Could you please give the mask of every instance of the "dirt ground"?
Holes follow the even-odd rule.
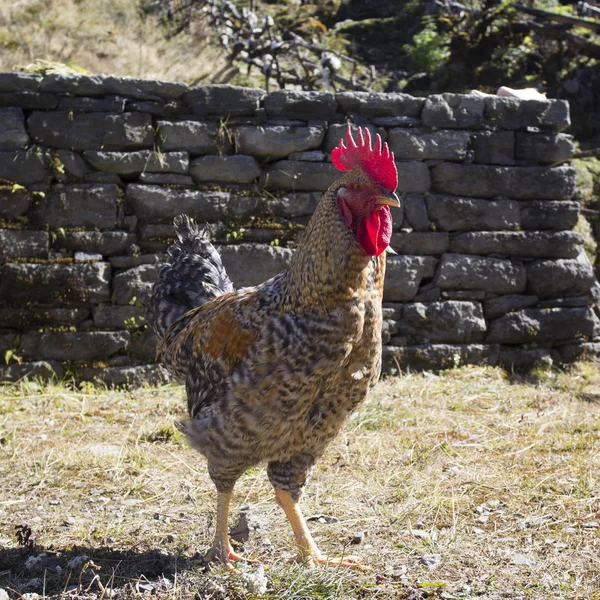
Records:
[[[301,503],[316,541],[329,556],[359,555],[365,570],[325,567],[310,569],[295,563],[292,534],[262,468],[247,471],[236,487],[230,523],[232,537],[239,552],[258,563],[238,563],[238,573],[207,566],[201,561],[214,533],[215,493],[201,456],[190,448],[174,424],[185,417],[184,390],[179,386],[122,391],[33,383],[6,385],[0,392],[0,586],[11,598],[43,596],[57,598],[197,598],[369,598],[600,599],[600,366],[584,362],[567,370],[539,370],[526,377],[508,374],[499,369],[464,367],[438,375],[430,373],[405,375],[381,381],[367,403],[354,415],[318,465]]]

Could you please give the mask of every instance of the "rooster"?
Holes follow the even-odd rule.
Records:
[[[342,174],[323,195],[286,270],[259,286],[235,290],[206,231],[183,214],[174,220],[177,241],[169,248],[169,263],[162,268],[147,307],[147,318],[159,338],[159,354],[164,364],[186,385],[189,419],[184,427],[191,444],[206,457],[209,474],[217,489],[217,513],[215,538],[205,560],[217,560],[231,568],[231,562],[240,558],[229,543],[227,524],[230,500],[236,480],[250,467],[266,461],[268,477],[274,488],[276,503],[283,509],[293,530],[300,560],[309,565],[324,563],[358,566],[355,559],[333,560],[324,556],[311,536],[298,504],[312,468],[350,415],[364,400],[381,373],[382,296],[385,271],[385,254],[392,232],[391,206],[400,206],[396,191],[398,177],[393,154],[377,134],[373,147],[369,130],[359,128],[356,143],[349,125],[344,139],[331,153],[332,162]]]

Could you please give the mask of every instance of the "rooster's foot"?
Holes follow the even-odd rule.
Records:
[[[234,571],[236,570],[231,561],[243,560],[244,558],[235,552],[229,543],[226,545],[218,544],[214,544],[205,555],[203,559],[205,563],[216,562],[221,563],[226,568]]]
[[[316,567],[317,565],[332,566],[337,566],[362,570],[367,570],[368,568],[361,564],[358,556],[344,556],[340,558],[333,558],[319,554],[305,557],[299,556],[300,560],[308,567]]]

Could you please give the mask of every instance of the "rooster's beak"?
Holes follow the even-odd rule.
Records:
[[[400,207],[400,201],[396,193],[392,192],[392,193],[377,196],[375,200],[375,205],[387,205],[395,207]]]

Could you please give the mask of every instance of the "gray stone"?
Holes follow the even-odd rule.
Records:
[[[131,184],[127,186],[126,197],[140,221],[172,220],[178,215],[184,213],[194,218],[199,222],[208,222],[234,217],[232,193],[217,191],[175,190],[156,186]],[[243,210],[242,202],[237,202],[238,214],[251,214],[256,207],[256,198],[246,197],[247,209]]]
[[[402,197],[401,202],[404,207],[404,219],[413,230],[425,232],[430,230],[431,226],[428,216],[426,204],[423,196],[415,194],[409,194]]]
[[[422,113],[422,121],[428,127],[437,127],[457,129],[458,128],[480,128],[483,124],[484,103],[483,99],[468,95],[445,93],[444,94],[434,95],[428,97],[425,102]]]
[[[41,91],[64,94],[72,94],[78,96],[96,96],[117,95],[128,96],[140,99],[155,99],[159,97],[174,99],[181,97],[187,89],[185,83],[136,78],[90,75],[72,75],[50,74],[43,77],[40,87]]]
[[[62,360],[85,361],[103,359],[124,349],[130,343],[130,334],[126,332],[77,332],[48,331],[44,332],[27,332],[22,335],[21,342],[21,351],[25,357]]]
[[[340,173],[332,164],[283,160],[267,167],[263,173],[260,184],[267,189],[301,191],[324,191],[339,178]]]
[[[392,248],[399,254],[426,255],[440,255],[446,252],[449,246],[449,237],[448,233],[423,232],[399,232],[392,235],[391,244]]]
[[[295,152],[289,155],[289,160],[301,161],[314,162],[321,162],[325,161],[326,157],[325,153],[319,150],[314,151],[302,152]]]
[[[136,306],[122,306],[105,305],[93,307],[93,316],[94,326],[103,329],[107,329],[111,328],[132,330],[141,327],[145,322],[143,314],[143,308]]]
[[[120,97],[96,98],[63,96],[59,98],[57,110],[62,111],[89,112],[107,112],[122,113],[125,109],[126,98]]]
[[[2,332],[0,329],[0,355],[4,360],[4,353],[9,350],[14,349],[18,346],[18,339],[17,332]]]
[[[432,287],[429,283],[420,288],[419,293],[412,299],[416,302],[422,302],[426,303],[439,301],[442,297],[440,287]]]
[[[505,294],[512,294],[524,292],[526,284],[526,270],[520,262],[503,259],[455,254],[445,254],[442,258],[434,283],[442,289],[459,289],[482,290],[490,293]]]
[[[396,321],[391,320],[383,318],[385,319],[382,322],[382,343],[387,344],[390,342],[391,336],[397,333],[397,325]]]
[[[553,357],[556,362],[561,363],[569,363],[577,361],[584,361],[597,360],[600,356],[600,343],[594,342],[581,342],[574,344],[569,344],[558,347],[553,350]]]
[[[467,301],[475,301],[479,302],[485,299],[487,294],[483,291],[469,290],[450,290],[448,291],[441,292],[441,298],[446,300]]]
[[[512,295],[506,295],[488,299],[483,302],[483,311],[486,319],[498,317],[510,312],[525,309],[538,303],[538,297],[533,295],[520,295],[514,294]]]
[[[417,294],[422,279],[433,277],[437,261],[436,257],[424,256],[387,256],[386,274],[384,290],[384,300],[387,302],[401,302],[413,300]]]
[[[170,378],[168,373],[161,365],[156,364],[140,365],[120,367],[93,368],[87,367],[80,370],[80,379],[84,381],[90,381],[96,383],[100,383],[110,388],[114,387],[121,388],[134,388],[146,385],[151,386],[156,386],[163,385],[169,382]]]
[[[503,165],[515,165],[515,135],[513,131],[481,131],[472,134],[471,139],[471,147],[474,153],[474,162],[480,164]]]
[[[271,198],[267,197],[261,199],[260,205],[265,213],[280,217],[289,218],[305,217],[313,214],[322,195],[321,193],[315,192],[302,192],[294,193],[290,192],[284,196]]]
[[[37,258],[48,259],[48,254],[49,234],[44,231],[34,231],[15,229],[0,229],[0,259],[11,258]]]
[[[25,129],[24,115],[21,108],[5,108],[0,110],[0,151],[8,151],[19,150],[29,143],[29,137]]]
[[[292,153],[319,148],[322,144],[325,133],[323,127],[298,127],[270,126],[243,126],[234,128],[233,133],[237,153],[256,157],[261,160],[273,160],[286,157]]]
[[[89,317],[90,311],[86,308],[43,308],[10,308],[0,309],[0,324],[5,327],[9,327],[21,329],[30,329],[51,326],[78,326],[83,321]]]
[[[189,158],[187,152],[165,152],[159,153],[149,150],[140,150],[142,151],[125,152],[85,151],[83,157],[97,170],[124,175],[134,175],[145,172],[166,173],[187,174],[189,165]]]
[[[4,73],[0,73],[0,92],[12,92],[31,91],[35,92],[39,91],[40,83],[42,79],[41,75],[18,72],[6,72]]]
[[[113,277],[112,286],[115,305],[122,305],[141,306],[145,294],[151,292],[152,285],[158,278],[160,265],[150,264],[144,264],[118,273]]]
[[[140,330],[133,332],[132,336],[132,340],[127,350],[128,354],[137,361],[150,362],[157,360],[157,353],[158,339],[151,327],[145,326]]]
[[[120,226],[125,230],[131,232],[135,232],[138,224],[138,220],[136,215],[127,215],[120,218]],[[118,216],[121,217],[121,215]]]
[[[14,152],[0,152],[0,179],[18,183],[22,185],[29,185],[46,181],[51,178],[52,173],[48,165],[48,156],[46,152],[30,151],[16,151]]]
[[[450,244],[450,251],[465,254],[498,254],[502,255],[541,258],[574,258],[578,256],[583,247],[583,237],[578,233],[570,231],[552,232],[528,231],[521,231],[517,232],[473,232],[457,234],[451,237]]]
[[[3,266],[0,271],[0,302],[9,302],[17,306],[29,303],[51,304],[56,303],[65,307],[83,304],[95,304],[106,302],[110,299],[110,282],[111,266],[107,263],[56,264],[22,263],[10,263]]]
[[[120,186],[124,185],[123,180],[116,174],[112,173],[100,172],[95,172],[91,171],[86,174],[85,181],[88,183],[113,183]]]
[[[576,171],[571,167],[531,167],[525,168],[476,165],[461,165],[449,163],[443,163],[433,167],[432,176],[434,189],[439,192],[473,197],[490,198],[497,196],[504,196],[522,200],[537,199],[546,199],[550,200],[571,199],[575,189]]]
[[[154,101],[147,100],[145,101],[137,101],[127,100],[125,110],[129,111],[149,113],[154,116],[161,117],[187,117],[192,115],[192,109],[186,103],[181,100],[173,100],[166,102],[162,100]]]
[[[55,154],[58,158],[66,174],[67,174],[78,179],[83,179],[87,173],[87,167],[85,162],[79,154],[66,150],[57,150]]]
[[[53,94],[30,92],[26,91],[20,92],[0,93],[0,106],[5,107],[19,107],[25,110],[54,110],[58,105],[59,98]]]
[[[566,297],[567,298],[559,298],[548,300],[539,301],[539,308],[546,308],[569,307],[586,307],[594,304],[592,296],[586,294],[586,295]]]
[[[152,148],[154,141],[151,115],[140,113],[106,114],[102,113],[82,113],[73,115],[68,112],[34,112],[27,121],[28,134],[36,141],[47,146],[72,150],[102,150],[106,151],[115,150],[120,151]]]
[[[570,230],[574,228],[578,221],[580,212],[580,206],[578,202],[558,201],[524,201],[520,202],[520,209],[521,227],[525,230]]]
[[[147,184],[158,185],[192,187],[195,185],[191,176],[171,173],[153,173],[143,172],[138,178],[138,182]]]
[[[497,127],[514,130],[534,127],[547,128],[560,131],[570,127],[569,103],[565,100],[523,100],[515,98],[488,96],[485,100],[485,118]]]
[[[137,228],[138,221],[137,216],[133,215],[127,215],[122,218],[121,222],[121,226],[127,231],[131,232],[135,232]]]
[[[340,108],[340,112],[345,114],[355,112],[366,118],[381,117],[387,118],[391,115],[398,117],[402,117],[419,118],[425,101],[423,98],[418,98],[402,93],[345,92],[340,92],[334,96]]]
[[[292,251],[285,248],[259,244],[241,244],[233,246],[223,246],[219,248],[226,269],[236,288],[239,287],[256,285],[265,281],[287,268],[291,259]]]
[[[157,136],[162,150],[167,151],[185,151],[195,154],[221,154],[224,147],[224,142],[220,133],[221,130],[217,124],[208,122],[202,122],[190,120],[174,121],[158,120],[157,125],[158,131]]]
[[[202,116],[213,115],[225,117],[253,116],[258,108],[260,100],[265,96],[265,91],[257,88],[247,88],[228,85],[204,85],[206,86],[190,87],[184,96],[184,101],[192,108],[195,115]]]
[[[251,183],[260,176],[261,170],[259,165],[254,157],[243,155],[236,155],[234,156],[203,156],[195,159],[191,162],[190,169],[190,173],[195,182],[202,182],[241,183]]]
[[[483,341],[486,330],[486,326],[480,302],[453,301],[426,303],[410,303],[405,305],[402,318],[397,325],[398,334],[406,337],[409,343],[469,343]]]
[[[573,260],[564,259],[554,260],[540,260],[527,265],[528,290],[532,293],[542,297],[555,296],[560,296],[564,294],[579,295],[587,293],[592,287],[596,281],[593,268],[583,251],[578,258]]]
[[[428,192],[431,187],[431,179],[429,169],[423,162],[411,161],[409,162],[396,162],[398,174],[398,182],[397,193],[421,193]]]
[[[565,134],[545,132],[539,133],[517,132],[516,137],[516,158],[520,160],[534,161],[543,164],[547,164],[563,162],[570,159],[574,155],[575,148],[573,136]]]
[[[118,190],[114,184],[59,184],[54,186],[51,191],[38,201],[30,210],[31,221],[40,226],[48,226],[52,228],[63,227],[73,228],[77,227],[107,229],[115,228],[117,217]]]
[[[548,366],[552,365],[552,353],[549,349],[541,348],[521,348],[508,346],[506,347],[501,347],[498,358],[498,365],[511,372],[522,372],[531,370],[533,367],[541,365]]]
[[[397,321],[402,318],[403,311],[405,304],[403,303],[396,303],[384,302],[382,310],[383,318],[385,320]]]
[[[420,119],[413,117],[394,116],[396,117],[375,117],[370,119],[372,124],[378,127],[385,127],[389,128],[394,127],[414,127],[420,124]]]
[[[135,243],[136,239],[135,235],[120,231],[94,232],[85,231],[81,232],[66,232],[65,237],[60,240],[59,245],[67,250],[91,253],[98,253],[103,256],[112,256],[118,254],[125,253],[131,244]]]
[[[477,344],[469,344],[465,345],[457,344],[427,344],[423,345],[401,347],[387,346],[383,348],[383,368],[386,372],[398,374],[398,369],[405,371],[439,370],[455,368],[464,364],[494,366],[498,363],[499,346],[494,344],[485,345]]]
[[[34,361],[32,362],[23,362],[19,364],[12,364],[4,366],[0,366],[0,380],[6,382],[14,382],[27,379],[40,380],[60,380],[64,375],[64,369],[59,361]]]
[[[172,224],[150,224],[141,226],[140,231],[140,239],[144,241],[150,240],[165,239],[172,243],[174,236],[174,229]]]
[[[389,132],[387,141],[396,159],[416,159],[420,160],[433,159],[456,161],[461,161],[465,159],[470,138],[470,134],[464,131],[444,130],[432,131],[420,129],[392,128]]]
[[[12,331],[14,332],[4,333],[0,332],[0,356],[4,359],[1,361],[6,363],[11,362],[9,356],[12,356],[12,354],[5,354],[8,352],[16,349],[19,344],[19,338],[17,338],[17,331]]]
[[[280,229],[270,228],[258,228],[252,227],[244,230],[242,238],[244,242],[248,242],[264,244],[279,243],[287,238],[286,232]],[[219,235],[219,239],[224,239],[224,241],[228,241],[226,234],[225,237]],[[278,243],[274,241],[278,239]]]
[[[168,258],[166,254],[143,254],[136,256],[118,256],[110,258],[110,262],[113,268],[118,269],[128,269],[139,266],[143,264],[157,264],[166,263]]]
[[[400,206],[391,208],[392,223],[392,227],[394,231],[398,231],[402,230],[404,221],[405,204],[404,204],[402,195],[400,197]]]
[[[429,219],[435,224],[437,229],[443,231],[486,230],[506,230],[517,229],[520,225],[520,207],[517,201],[504,199],[496,200],[486,200],[430,194],[425,197]]]
[[[74,252],[73,259],[75,263],[81,262],[98,261],[102,261],[103,257],[102,254],[96,253],[87,253],[79,251]]]
[[[335,95],[328,92],[285,90],[277,90],[266,95],[264,99],[264,106],[268,116],[279,117],[292,117],[298,119],[330,119],[336,112],[337,107]]]
[[[32,195],[28,192],[24,190],[12,191],[12,186],[2,187],[0,185],[0,218],[15,219],[25,214],[28,210],[32,202]]]
[[[335,148],[339,145],[340,141],[346,139],[347,124],[330,124],[327,130],[327,134],[324,147],[325,152],[329,154]],[[375,127],[371,125],[367,125],[366,128],[370,132],[373,145],[376,134],[379,134],[383,141],[386,142],[387,133],[385,129]],[[353,138],[358,142],[358,126],[353,124],[351,126]]]
[[[546,308],[542,309],[530,308],[517,312],[511,312],[491,321],[489,325],[489,332],[485,342],[491,343],[510,344],[526,344],[530,343],[541,344],[573,339],[581,337],[592,338],[600,334],[600,323],[592,308]]]

